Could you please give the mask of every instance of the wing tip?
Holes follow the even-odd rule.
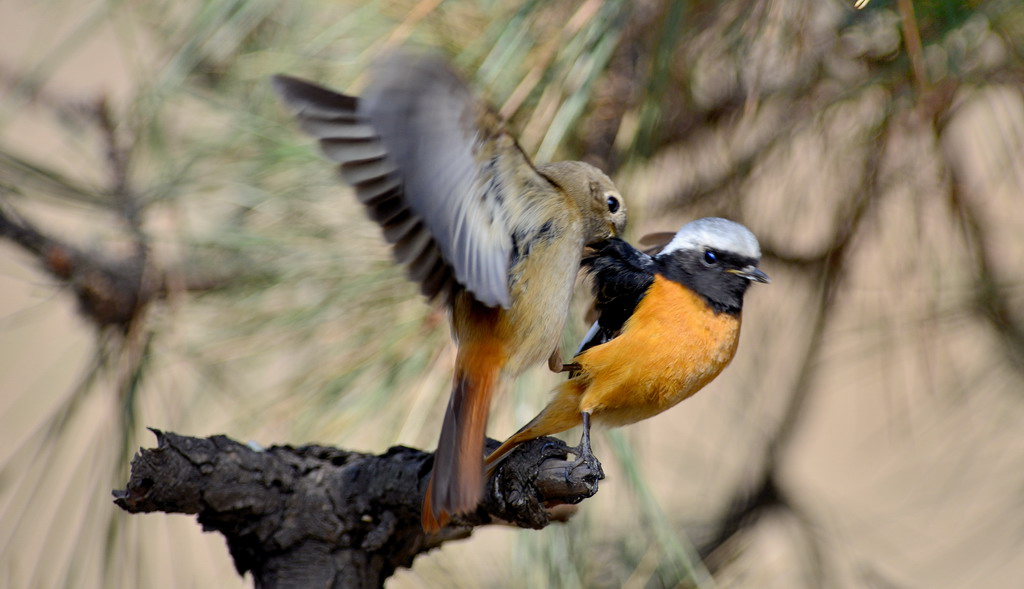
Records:
[[[358,98],[340,93],[306,80],[280,73],[271,76],[270,81],[272,88],[284,102],[299,112],[311,105],[328,105],[351,111],[355,111],[358,105]]]
[[[499,308],[507,310],[511,307],[511,302],[509,293],[507,289],[499,289],[489,290],[478,292],[470,290],[480,303],[493,308]]]

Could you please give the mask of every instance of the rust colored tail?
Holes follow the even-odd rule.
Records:
[[[562,432],[582,423],[579,407],[579,399],[586,387],[582,379],[571,379],[559,385],[554,399],[534,418],[504,442],[486,458],[486,476],[490,476],[501,462],[520,444],[539,437]]]
[[[474,510],[481,500],[484,486],[483,471],[483,456],[486,427],[491,399],[497,386],[503,360],[499,345],[477,345],[460,356],[457,362],[455,379],[434,458],[433,470],[424,497],[421,520],[425,532],[435,532],[448,523],[452,514],[465,513]]]

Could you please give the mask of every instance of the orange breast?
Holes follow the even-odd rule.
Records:
[[[610,342],[587,350],[576,359],[582,366],[582,378],[590,382],[580,397],[580,410],[590,412],[596,420],[613,426],[629,424],[662,412],[695,393],[718,375],[732,360],[737,346],[740,329],[740,316],[714,312],[701,297],[679,284],[657,274],[653,285],[624,326],[623,332]]]

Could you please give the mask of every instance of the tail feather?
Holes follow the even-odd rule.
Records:
[[[500,363],[492,361],[473,365],[458,371],[446,412],[434,460],[434,466],[424,499],[421,522],[425,531],[433,533],[448,523],[452,514],[469,512],[476,508],[483,496],[483,458],[485,431],[490,404],[500,370]]]
[[[435,513],[433,506],[433,494],[434,478],[432,474],[428,482],[423,501],[421,513],[421,524],[424,531],[431,533],[436,532],[446,525],[450,520],[450,513],[443,510]]]

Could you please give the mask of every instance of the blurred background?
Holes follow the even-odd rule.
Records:
[[[748,293],[741,345],[732,367],[696,397],[647,422],[598,435],[594,445],[609,477],[570,523],[537,532],[493,528],[424,556],[391,580],[388,587],[663,587],[810,588],[1019,587],[1024,575],[1024,5],[1017,0],[874,0],[859,8],[850,0],[584,1],[570,2],[168,0],[0,0],[0,587],[243,587],[222,540],[185,516],[127,516],[110,502],[136,448],[155,443],[146,426],[193,435],[223,434],[265,445],[316,442],[377,453],[396,443],[432,449],[448,392],[453,351],[444,314],[429,307],[393,264],[377,228],[271,94],[267,76],[284,71],[358,94],[369,62],[386,48],[412,43],[442,49],[518,131],[524,149],[539,161],[582,158],[610,172],[630,205],[630,240],[712,213],[740,220],[760,237],[771,282]],[[496,403],[489,434],[502,439],[539,411],[558,378],[538,366]],[[586,288],[582,288],[563,349],[581,337]],[[123,305],[98,306],[96,292],[119,295]]]

